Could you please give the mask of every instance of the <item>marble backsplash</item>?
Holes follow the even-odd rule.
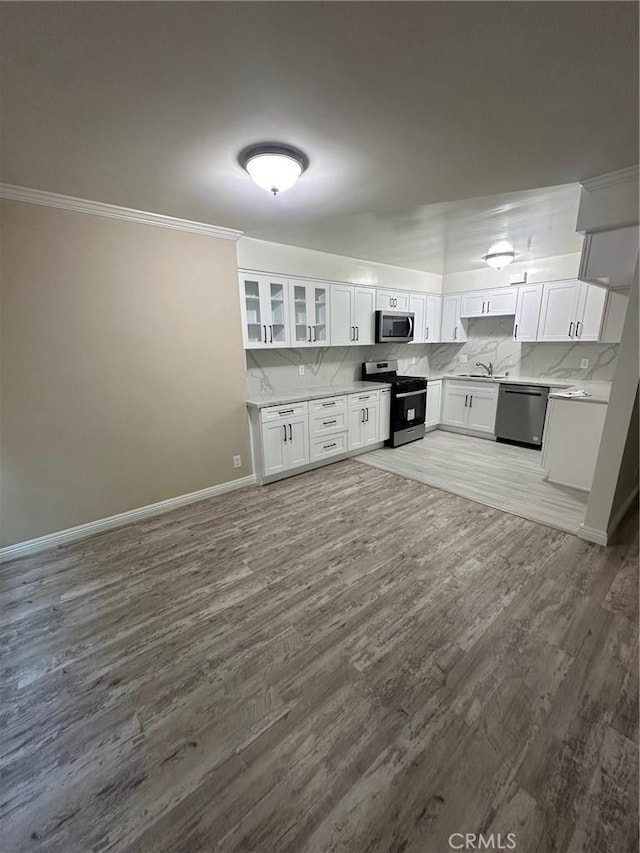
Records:
[[[492,362],[496,373],[532,378],[541,377],[576,381],[610,381],[613,377],[618,348],[618,344],[580,343],[519,343],[512,340],[513,317],[470,319],[467,326],[468,340],[463,344],[382,344],[371,346],[268,350],[250,350],[246,352],[248,392],[252,394],[267,393],[316,385],[336,385],[361,379],[361,366],[364,361],[397,358],[399,373],[426,376],[475,370],[475,361]],[[581,368],[580,363],[586,357],[590,362],[589,368]],[[467,364],[460,364],[460,355],[468,355]],[[299,365],[306,367],[304,375],[299,374]]]

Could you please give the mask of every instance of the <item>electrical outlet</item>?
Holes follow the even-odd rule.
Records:
[[[241,468],[242,466],[241,457],[240,455],[237,455],[233,456],[233,467],[236,468]]]
[[[587,358],[583,358],[581,361],[581,368],[589,368],[590,364],[590,360]]]
[[[467,363],[468,361],[468,355],[464,354],[461,354],[459,357],[459,363]]]
[[[302,376],[305,374],[305,366],[301,364],[300,366],[299,364],[299,375]]]

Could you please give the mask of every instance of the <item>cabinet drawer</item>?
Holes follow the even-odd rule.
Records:
[[[290,404],[265,408],[261,409],[261,423],[267,423],[282,419],[289,419],[298,416],[308,414],[308,403],[304,401]]]
[[[359,408],[368,404],[379,403],[379,390],[348,395],[348,404],[350,408],[354,407]]]
[[[310,419],[310,433],[311,437],[324,436],[342,430],[348,429],[347,412],[346,407],[340,411],[328,410],[323,413],[313,414]]]
[[[311,414],[323,412],[329,412],[340,409],[345,409],[347,405],[347,399],[345,395],[339,396],[310,400],[309,409]]]
[[[312,462],[344,453],[348,451],[348,433],[345,431],[340,433],[336,433],[320,438],[311,438],[310,457]]]

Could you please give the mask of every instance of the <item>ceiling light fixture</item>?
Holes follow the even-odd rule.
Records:
[[[482,259],[491,267],[498,270],[512,263],[515,257],[515,252],[509,242],[503,241],[491,247],[488,253]]]
[[[297,149],[287,145],[272,143],[263,143],[247,147],[238,156],[238,161],[257,185],[276,196],[277,194],[293,187],[299,178],[308,166],[309,161],[305,154]]]

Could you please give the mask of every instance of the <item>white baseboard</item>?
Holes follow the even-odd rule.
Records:
[[[581,524],[577,534],[579,538],[605,546],[607,545],[607,532]]]
[[[0,563],[47,549],[80,540],[97,534],[176,509],[183,506],[223,494],[256,483],[256,475],[250,475],[238,479],[179,496],[57,532],[9,546],[0,549]]]
[[[617,528],[623,519],[639,492],[637,485],[630,493],[610,521],[606,531],[590,527],[586,525],[582,524],[577,534],[580,538],[606,546]]]

